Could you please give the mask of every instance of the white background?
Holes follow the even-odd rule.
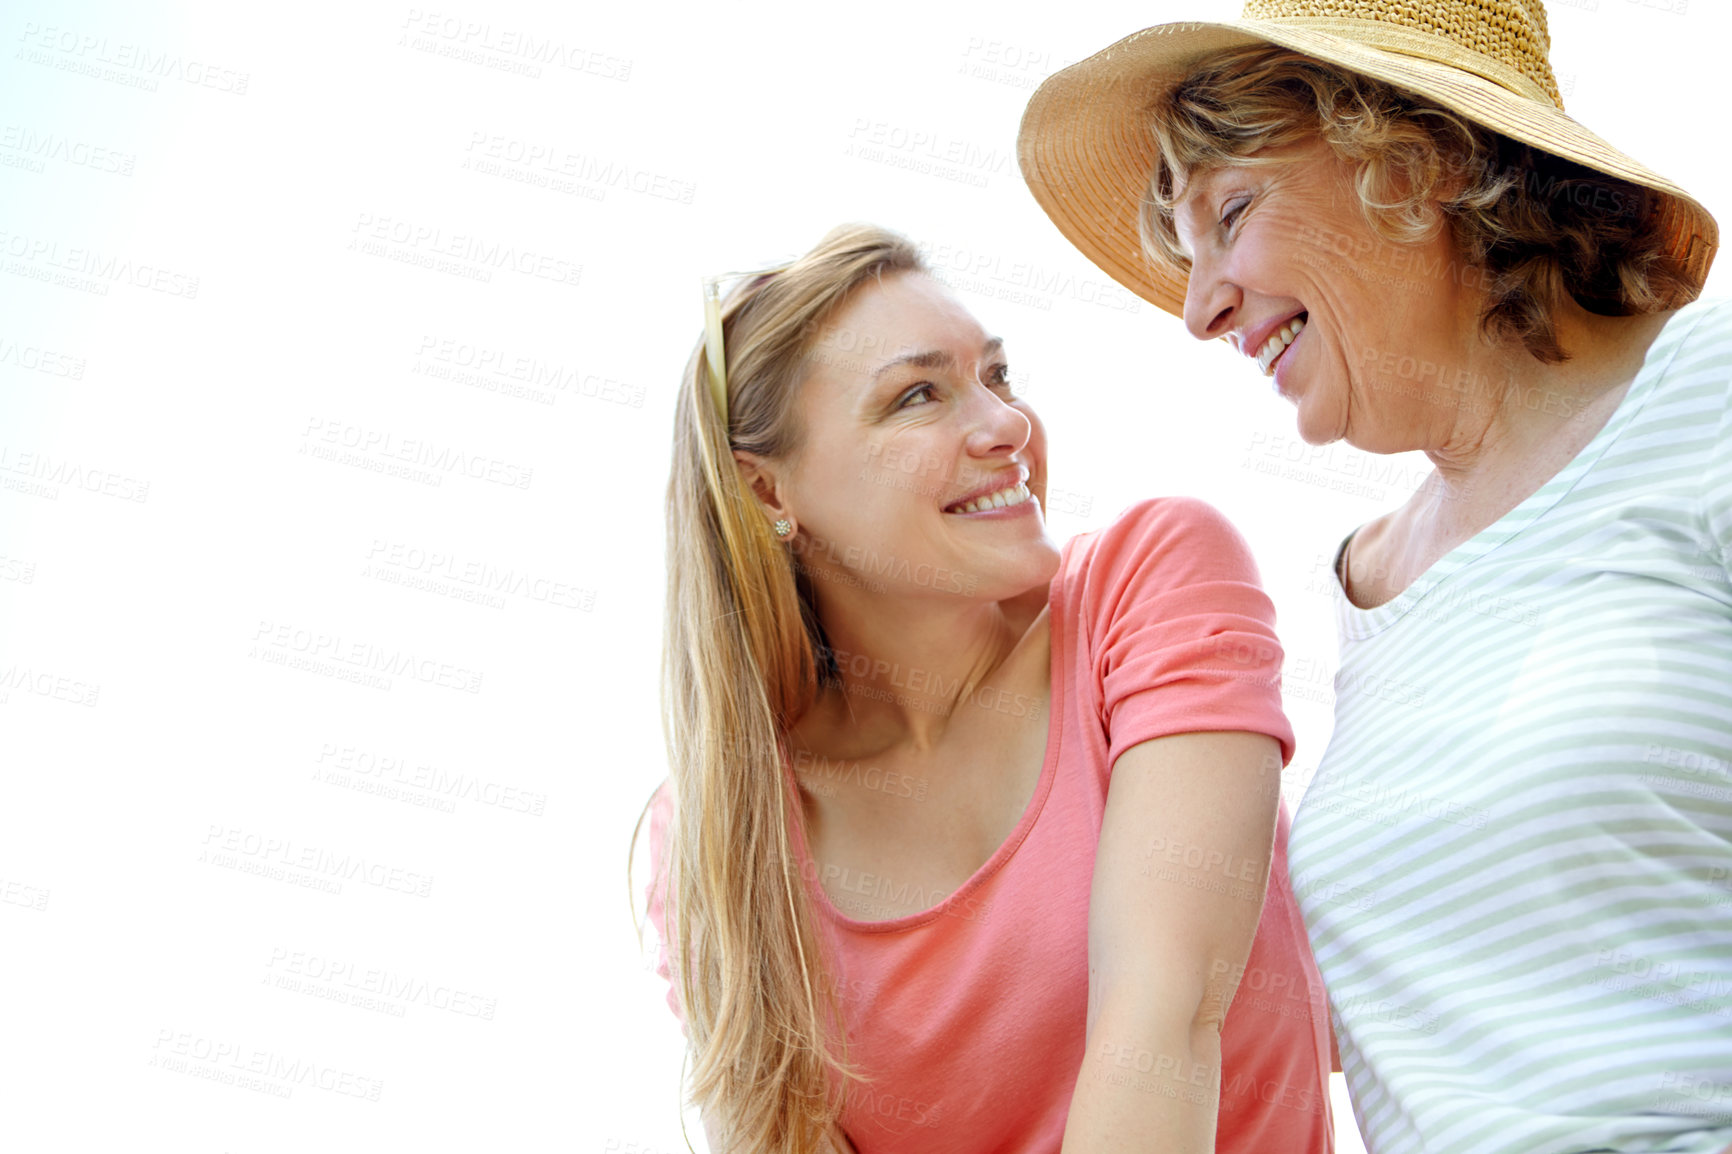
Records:
[[[1024,100],[1042,76],[1148,23],[1237,14],[1221,0],[1046,6],[470,3],[464,5],[4,4],[0,19],[0,865],[0,1146],[15,1149],[678,1151],[680,1034],[637,944],[625,873],[632,822],[664,771],[657,706],[665,479],[676,381],[700,329],[699,276],[789,258],[843,219],[870,219],[913,235],[994,333],[1050,430],[1054,537],[1098,526],[1142,496],[1193,493],[1222,507],[1249,539],[1279,610],[1299,752],[1287,783],[1296,797],[1328,738],[1335,642],[1316,568],[1346,530],[1404,499],[1402,481],[1354,495],[1354,453],[1300,447],[1289,408],[1227,348],[1195,344],[1173,318],[1127,300],[1065,244],[1020,183],[1012,144]],[[1554,61],[1571,113],[1728,215],[1724,82],[1728,19],[1714,0],[1585,1],[1553,7]],[[507,368],[529,362],[553,379],[537,396],[513,395]],[[557,48],[534,73],[514,72],[529,37]],[[481,601],[414,586],[431,575],[460,593],[502,579]],[[412,669],[355,684],[356,658]],[[433,269],[417,263],[435,245],[470,254]],[[403,455],[421,460],[421,478],[382,471]],[[336,870],[339,893],[302,885]],[[1017,287],[1018,265],[1049,288]]]

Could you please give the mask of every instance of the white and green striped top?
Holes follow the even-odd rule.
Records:
[[[1291,876],[1329,994],[1353,1108],[1371,1154],[1579,1154],[1583,1152],[1718,1152],[1732,1145],[1732,575],[1732,302],[1695,303],[1669,319],[1612,419],[1563,470],[1507,515],[1444,557],[1391,603],[1362,611],[1335,590],[1341,637],[1335,731],[1297,815],[1290,843]]]

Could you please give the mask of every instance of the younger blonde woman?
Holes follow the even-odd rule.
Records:
[[[1326,1005],[1286,876],[1279,774],[1294,739],[1280,707],[1274,615],[1241,537],[1212,507],[1188,498],[1146,500],[1060,548],[1044,527],[1045,437],[1038,417],[1011,389],[1004,348],[929,274],[905,239],[877,228],[849,225],[788,266],[740,282],[688,366],[678,404],[669,504],[665,701],[671,780],[652,800],[650,914],[664,941],[661,968],[690,1043],[691,1086],[714,1151],[970,1151],[1326,1151],[1331,1149]]]

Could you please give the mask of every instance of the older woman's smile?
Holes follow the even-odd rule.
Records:
[[[1254,354],[1260,371],[1266,376],[1274,376],[1276,362],[1304,329],[1307,314],[1301,313],[1279,326],[1263,341]]]

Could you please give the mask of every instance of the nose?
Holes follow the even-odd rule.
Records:
[[[1212,256],[1200,254],[1193,262],[1187,283],[1183,317],[1187,330],[1198,340],[1209,340],[1225,335],[1235,323],[1236,312],[1242,303],[1242,293],[1238,286],[1225,276]]]
[[[975,412],[970,424],[966,445],[971,456],[984,456],[1019,452],[1028,442],[1033,428],[1029,418],[982,383],[970,391]]]

